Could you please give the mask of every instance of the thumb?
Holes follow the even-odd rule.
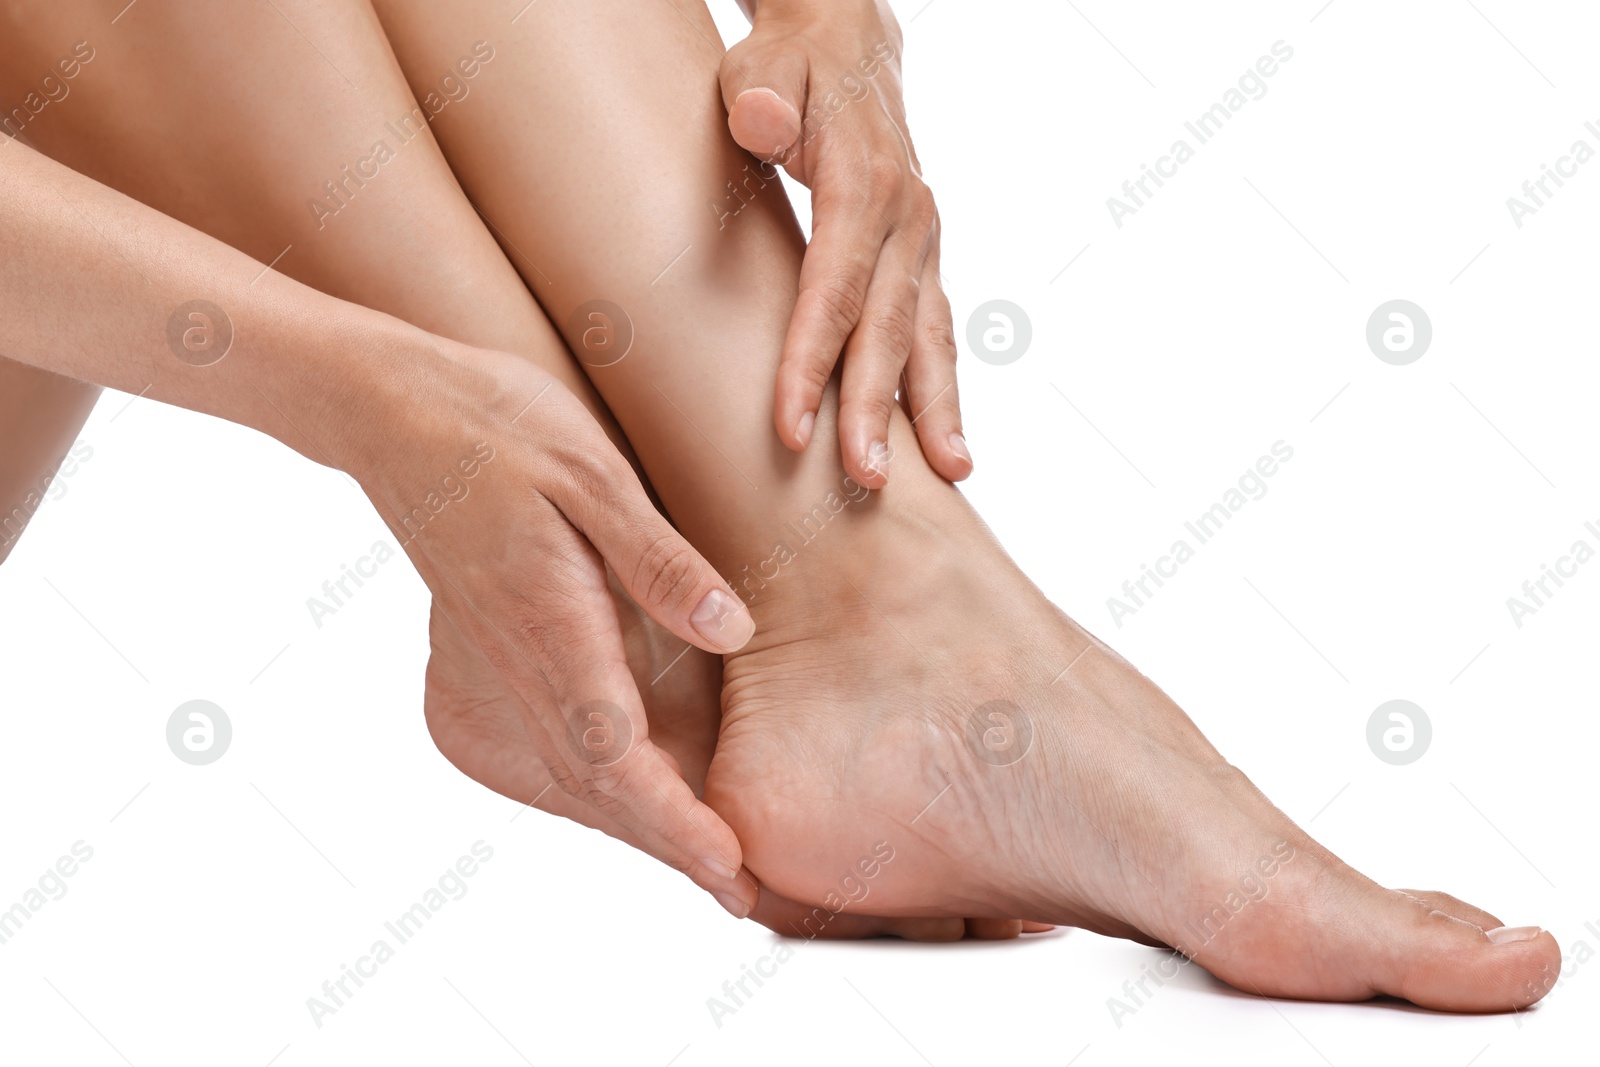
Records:
[[[763,161],[787,165],[801,146],[808,79],[808,67],[804,57],[790,50],[736,49],[724,56],[720,77],[723,96],[729,115],[729,129],[737,144]]]

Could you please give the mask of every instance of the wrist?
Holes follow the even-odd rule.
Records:
[[[438,356],[437,337],[390,316],[320,294],[278,275],[260,280],[260,300],[234,309],[234,350],[215,365],[217,379],[206,388],[208,402],[180,396],[169,399],[257,429],[316,462],[344,471],[358,479],[393,450],[408,407],[416,402],[420,377]]]
[[[331,437],[341,468],[354,477],[390,526],[438,488],[441,478],[471,456],[485,462],[514,435],[533,424],[532,416],[517,424],[531,406],[559,383],[521,357],[466,345],[397,323],[399,331],[363,332],[358,341],[367,351],[338,386],[343,399],[330,395],[341,428]]]

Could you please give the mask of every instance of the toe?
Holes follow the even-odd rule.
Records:
[[[1497,917],[1441,892],[1393,892],[1371,881],[1308,840],[1288,855],[1270,879],[1253,883],[1256,894],[1232,896],[1227,907],[1218,906],[1178,928],[1176,945],[1220,978],[1245,991],[1267,996],[1350,1001],[1388,994],[1434,1010],[1483,1013],[1521,1010],[1542,998],[1559,972],[1561,955],[1554,937],[1537,927],[1506,928]]]
[[[893,918],[876,920],[882,925],[877,935],[898,937],[904,940],[922,942],[958,942],[967,936],[967,923],[957,918]]]
[[[1450,1011],[1485,1012],[1520,1010],[1540,999],[1550,987],[1549,977],[1558,972],[1562,957],[1553,935],[1536,927],[1507,928],[1483,912],[1483,920],[1495,923],[1487,931],[1469,919],[1458,917],[1403,893],[1390,893],[1374,909],[1368,970],[1374,991],[1401,997],[1421,1006]]]
[[[1407,889],[1401,889],[1396,892],[1412,897],[1430,909],[1473,924],[1486,931],[1503,926],[1503,922],[1492,914],[1444,892]]]
[[[1011,940],[1020,936],[1024,924],[1019,920],[970,918],[965,921],[965,937],[976,940]]]

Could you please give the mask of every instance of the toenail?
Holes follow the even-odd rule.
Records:
[[[1542,932],[1542,928],[1536,926],[1508,927],[1503,926],[1485,932],[1488,940],[1497,945],[1533,940]]]

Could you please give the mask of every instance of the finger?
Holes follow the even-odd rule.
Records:
[[[546,491],[568,520],[598,549],[632,599],[656,621],[682,639],[713,653],[730,653],[746,645],[756,626],[745,605],[702,557],[651,504],[635,472],[596,430],[574,440],[563,456],[563,469]]]
[[[827,907],[806,905],[778,895],[763,886],[759,902],[751,917],[780,935],[808,940],[854,940],[889,936],[912,941],[941,942],[960,941],[965,935],[965,925],[962,919],[932,918],[896,918],[830,911]]]
[[[846,345],[840,397],[839,435],[845,469],[867,488],[879,488],[888,483],[888,430],[897,386],[911,349],[922,267],[923,240],[896,232],[885,242],[868,292],[861,321]]]
[[[1022,933],[1039,933],[1048,932],[1056,929],[1055,924],[1044,923],[1024,920],[1022,922]]]
[[[810,442],[822,396],[847,341],[859,322],[889,226],[886,218],[869,198],[874,189],[844,175],[842,165],[818,182],[813,196],[813,235],[803,259],[795,308],[784,342],[775,393],[774,422],[780,437],[791,450],[803,451]],[[898,189],[887,186],[888,177],[874,180],[884,202]]]
[[[526,732],[519,723],[517,737],[507,742],[507,770],[483,783],[528,808],[533,808],[587,826],[641,851],[648,851],[638,835],[625,825],[575,796],[554,787],[555,783],[536,748],[526,740]],[[745,918],[750,909],[749,894],[727,893],[719,887],[712,893],[723,907],[737,918]],[[671,770],[681,776],[681,764],[671,753],[658,748],[658,752]]]
[[[938,268],[938,244],[937,231],[930,243],[930,252],[923,269],[911,349],[905,369],[906,392],[913,426],[917,432],[922,451],[935,471],[952,482],[962,480],[972,472],[973,462],[962,429],[956,371],[957,355],[949,301],[940,284]]]
[[[716,896],[728,910],[742,918],[756,902],[754,891],[738,879],[743,857],[736,836],[721,818],[699,800],[650,741],[643,705],[625,659],[617,618],[598,552],[550,508],[550,514],[534,519],[545,524],[542,565],[510,590],[492,614],[474,604],[452,584],[446,610],[469,631],[518,696],[527,734],[558,788],[631,831],[644,851],[682,872]]]
[[[545,748],[561,748],[545,756],[558,788],[632,830],[645,851],[686,874],[738,917],[745,917],[756,902],[754,891],[741,880],[742,853],[737,838],[724,821],[696,797],[672,760],[649,739],[646,715],[624,658],[620,638],[607,629],[609,597],[567,602],[571,609],[551,612],[537,625],[546,632],[537,645],[547,651],[545,673],[555,697],[554,711],[537,717],[546,734]],[[559,643],[560,653],[547,654]]]
[[[744,42],[725,54],[719,77],[725,106],[729,115],[729,129],[738,144],[761,160],[784,165],[789,164],[800,140],[807,95],[808,65],[803,53],[791,48],[765,48],[753,35]]]

